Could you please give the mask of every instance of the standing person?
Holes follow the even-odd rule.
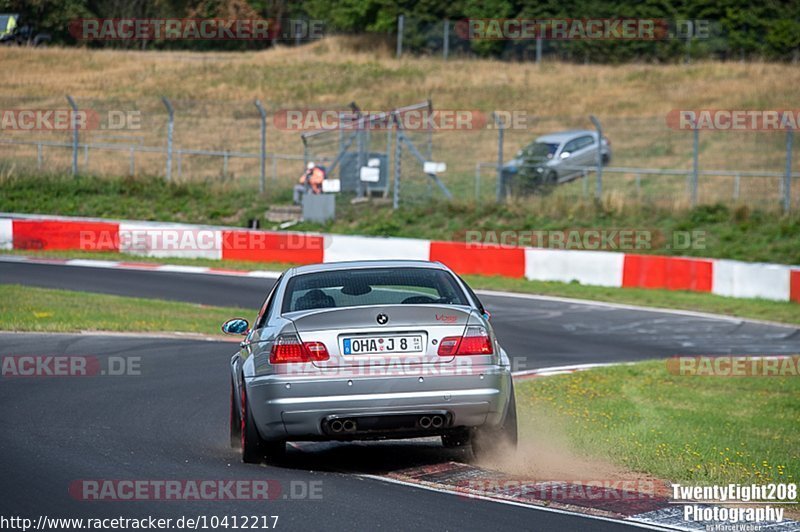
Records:
[[[299,178],[299,184],[294,187],[293,198],[294,204],[300,204],[303,193],[304,195],[309,189],[312,194],[320,194],[322,191],[322,183],[325,178],[325,172],[312,161],[307,164],[307,168],[303,175]]]

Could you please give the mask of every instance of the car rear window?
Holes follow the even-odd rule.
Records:
[[[465,295],[450,273],[439,269],[407,267],[409,268],[374,268],[327,271],[303,274],[292,277],[287,283],[282,308],[283,313],[315,309],[358,306],[398,304],[440,304],[469,305]]]

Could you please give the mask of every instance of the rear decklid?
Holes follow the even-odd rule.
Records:
[[[478,318],[471,315],[471,309],[465,306],[401,304],[322,309],[289,313],[283,316],[293,322],[302,342],[322,342],[328,350],[329,358],[323,361],[315,361],[314,365],[320,368],[332,368],[362,366],[443,364],[453,362],[454,356],[442,356],[438,354],[441,342],[444,338],[464,335],[468,323],[478,323]]]

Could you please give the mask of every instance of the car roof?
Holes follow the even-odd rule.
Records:
[[[289,275],[295,275],[328,271],[354,269],[377,268],[392,268],[411,267],[435,269],[448,271],[442,263],[420,260],[362,260],[360,261],[348,261],[312,264],[295,267],[289,270]]]
[[[596,136],[597,135],[596,131],[590,130],[569,130],[567,131],[557,132],[544,135],[536,138],[536,142],[559,143],[565,142],[571,140],[576,137],[588,135]]]

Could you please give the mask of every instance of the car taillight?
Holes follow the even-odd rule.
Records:
[[[454,336],[446,337],[441,340],[438,351],[438,356],[484,355],[494,354],[491,340],[485,328],[480,326],[469,326],[462,337]]]
[[[322,361],[329,359],[329,354],[324,343],[320,342],[308,342],[302,343],[296,335],[282,335],[278,337],[272,347],[269,358],[269,363],[274,364]]]

